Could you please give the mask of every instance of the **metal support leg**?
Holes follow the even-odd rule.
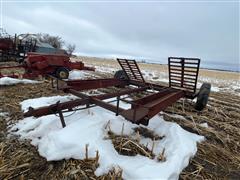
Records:
[[[59,90],[59,82],[57,78],[56,82],[57,80],[57,90]]]
[[[59,105],[60,101],[58,101],[57,104],[57,111],[58,111],[61,122],[63,128],[66,127],[66,126],[62,112],[62,111]]]
[[[117,96],[117,109],[116,116],[120,115],[119,114],[119,106],[120,96]]]
[[[89,108],[90,106],[90,104],[88,102],[86,105],[86,108]]]
[[[134,123],[136,119],[136,111],[138,107],[139,106],[135,105],[134,109],[133,118]]]
[[[51,85],[53,89],[54,87],[54,83],[52,77],[51,79]]]

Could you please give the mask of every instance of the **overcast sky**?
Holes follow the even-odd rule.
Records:
[[[2,22],[3,26],[9,34],[20,33],[47,33],[60,36],[67,42],[76,44],[76,52],[86,55],[101,56],[112,56],[131,57],[151,59],[162,63],[166,62],[168,56],[176,56],[199,57],[205,61],[210,63],[223,62],[234,64],[239,64],[239,2],[178,2],[118,2],[93,2],[89,3],[69,2],[62,3],[52,2],[53,3],[45,2],[40,3],[32,2],[7,2],[7,0],[2,2]]]

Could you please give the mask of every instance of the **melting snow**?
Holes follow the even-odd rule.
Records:
[[[67,79],[73,79],[71,80],[78,79],[86,79],[87,77],[91,77],[91,75],[92,71],[91,73],[87,71],[79,70],[73,70],[69,72],[69,78]]]
[[[44,106],[46,106],[56,103],[57,101],[64,102],[71,100],[77,99],[77,97],[72,95],[66,96],[62,96],[58,95],[60,96],[48,97],[44,97],[33,99],[24,100],[24,101],[20,103],[21,106],[23,111],[26,112],[30,106],[33,108],[38,108]]]
[[[8,116],[8,112],[0,112],[0,117],[4,117]]]
[[[218,87],[214,86],[212,86],[211,89],[211,91],[215,92],[219,92],[220,90]]]
[[[2,77],[4,78],[0,78],[0,85],[7,85],[22,84],[26,84],[31,83],[29,84],[35,83],[39,83],[39,81],[32,80],[26,79],[19,79],[7,77]]]
[[[112,66],[107,66],[107,65],[103,67],[101,66],[95,66],[95,68],[97,72],[108,73],[113,73],[117,71],[118,69],[119,71],[119,69],[111,67]]]
[[[98,149],[100,156],[99,163],[100,165],[96,171],[96,175],[100,175],[108,172],[113,167],[120,167],[123,171],[123,179],[178,179],[179,175],[184,168],[188,165],[190,158],[194,156],[197,150],[197,142],[203,141],[204,137],[191,133],[183,129],[177,124],[172,122],[168,122],[164,120],[158,115],[151,119],[148,128],[152,130],[160,136],[166,136],[161,140],[156,141],[154,148],[155,159],[150,159],[141,155],[133,156],[126,156],[118,154],[114,148],[111,140],[106,139],[107,133],[106,124],[110,123],[111,130],[117,134],[121,134],[121,128],[124,122],[124,134],[131,136],[135,135],[134,134],[133,128],[139,126],[131,123],[120,116],[115,116],[115,114],[100,107],[94,107],[89,109],[78,111],[69,116],[65,114],[66,127],[62,128],[59,118],[55,115],[50,115],[37,118],[31,117],[23,119],[10,128],[11,133],[19,135],[23,139],[30,139],[32,144],[37,147],[40,155],[44,157],[49,161],[73,158],[82,160],[85,156],[85,145],[89,144],[89,156],[94,158]],[[54,97],[31,99],[21,102],[22,108],[25,111],[29,105],[36,107],[48,105],[58,101],[65,101],[74,98],[71,96],[54,96]],[[156,158],[162,152],[165,147],[166,162],[158,162]],[[148,138],[141,137],[141,142],[151,144],[151,140]]]

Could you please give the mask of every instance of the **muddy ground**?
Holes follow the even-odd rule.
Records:
[[[181,100],[169,107],[163,112],[161,112],[165,120],[176,122],[185,129],[191,132],[205,136],[206,140],[198,144],[198,150],[196,155],[191,160],[189,164],[180,175],[180,179],[239,179],[240,173],[240,98],[232,93],[224,92],[213,93],[212,91],[207,108],[200,112],[195,111],[193,107],[194,103],[187,100]],[[104,176],[96,177],[94,172],[98,165],[98,159],[101,154],[96,154],[96,158],[87,158],[83,160],[74,160],[74,159],[50,162],[48,162],[39,155],[35,147],[31,145],[29,141],[21,141],[16,137],[8,137],[8,126],[23,118],[19,103],[25,99],[62,94],[64,93],[57,91],[51,87],[50,81],[46,80],[42,83],[36,84],[21,84],[10,86],[0,86],[0,108],[1,112],[7,112],[8,116],[0,116],[0,179],[121,179],[121,171],[114,169]],[[183,116],[185,120],[180,119],[176,114]],[[203,126],[202,123],[207,123],[208,127]]]

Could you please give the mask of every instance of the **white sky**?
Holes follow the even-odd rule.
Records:
[[[47,33],[61,36],[66,42],[76,44],[76,51],[85,55],[102,56],[125,56],[150,59],[163,63],[167,61],[167,56],[176,56],[199,57],[210,63],[223,62],[233,64],[239,64],[239,2],[235,1],[216,2],[175,2],[132,2],[79,2],[75,1],[67,2],[57,2],[37,1],[28,2],[3,0],[2,5],[2,24],[9,34],[20,33]]]

